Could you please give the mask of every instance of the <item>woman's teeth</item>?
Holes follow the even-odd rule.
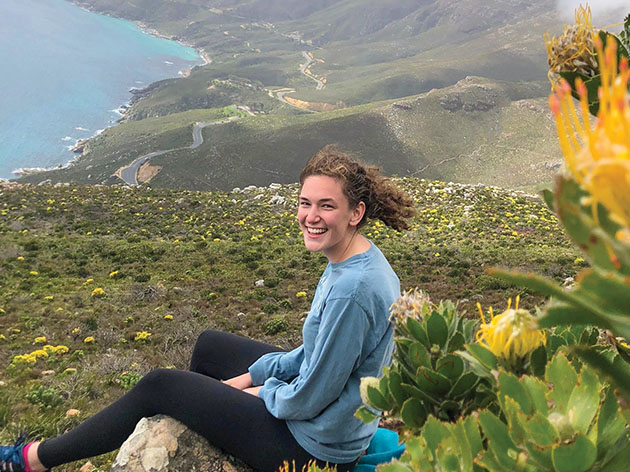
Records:
[[[321,228],[313,228],[307,227],[307,231],[311,234],[321,234],[327,231],[327,229]]]

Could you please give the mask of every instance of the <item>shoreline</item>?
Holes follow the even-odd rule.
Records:
[[[87,12],[131,22],[135,24],[141,32],[159,38],[177,42],[181,46],[194,49],[201,62],[183,70],[179,70],[176,77],[169,77],[150,83],[143,87],[132,86],[128,88],[130,99],[112,111],[120,116],[104,128],[98,130],[89,137],[76,139],[74,145],[67,145],[68,150],[76,154],[67,161],[47,168],[41,167],[21,167],[10,171],[15,177],[7,180],[12,181],[21,177],[51,171],[64,169],[73,165],[82,157],[85,146],[90,140],[96,137],[109,128],[116,126],[125,120],[127,111],[148,92],[152,90],[160,80],[187,78],[195,67],[202,67],[212,63],[212,59],[205,49],[197,47],[193,44],[187,42],[178,37],[164,34],[140,21],[136,21],[118,17],[100,12],[74,0],[66,0],[71,4]],[[62,142],[67,137],[61,137]]]

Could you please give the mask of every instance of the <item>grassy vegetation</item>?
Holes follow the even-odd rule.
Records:
[[[184,111],[189,109],[226,106],[225,97],[207,89],[214,79],[239,78],[261,87],[294,87],[298,98],[308,101],[334,103],[341,101],[350,106],[418,94],[452,85],[467,76],[474,75],[500,80],[545,82],[547,66],[541,39],[544,32],[562,28],[550,3],[540,0],[524,4],[509,4],[496,0],[486,2],[482,9],[476,0],[447,4],[440,2],[386,2],[370,0],[317,1],[304,5],[300,2],[258,2],[235,0],[213,3],[213,8],[204,8],[191,0],[147,1],[82,0],[76,3],[103,13],[142,22],[162,33],[184,40],[206,51],[212,58],[212,64],[194,70],[187,80],[164,80],[146,97],[132,107],[129,116],[135,119]],[[316,90],[313,82],[299,72],[299,65],[304,62],[301,51],[310,51],[318,61],[310,68],[312,72],[328,80],[324,90]],[[284,108],[265,101],[264,93],[255,98],[246,92],[241,98],[241,104],[248,100],[258,101],[269,112],[286,112]]]
[[[498,184],[510,188],[530,188],[551,181],[560,159],[554,125],[547,111],[546,99],[535,98],[543,93],[541,87],[529,84],[515,84],[470,77],[451,87],[404,99],[378,102],[314,114],[285,115],[273,114],[249,116],[240,121],[204,128],[204,144],[195,149],[185,149],[153,158],[151,163],[163,168],[150,184],[154,187],[183,188],[199,190],[228,190],[238,186],[292,182],[309,157],[324,146],[332,143],[382,167],[386,173],[468,183]],[[50,178],[52,182],[118,183],[119,179],[112,176],[118,168],[149,152],[186,147],[192,143],[191,129],[195,121],[215,121],[225,116],[225,108],[191,111],[126,123],[107,130],[89,144],[88,152],[70,168],[30,176],[21,180],[34,184]]]
[[[61,433],[115,399],[153,367],[186,368],[194,339],[204,328],[217,328],[291,348],[301,343],[301,326],[326,258],[305,251],[295,218],[296,184],[269,188],[250,188],[237,192],[202,192],[84,186],[13,186],[0,189],[0,442],[7,443],[22,431],[44,438]],[[399,275],[403,289],[419,286],[435,299],[460,299],[460,308],[475,317],[474,302],[503,307],[508,297],[521,293],[521,306],[531,309],[545,300],[487,276],[483,269],[496,265],[544,273],[560,281],[574,274],[584,264],[561,233],[555,219],[537,198],[492,187],[470,186],[403,178],[400,183],[417,201],[418,213],[409,232],[399,233],[372,221],[363,232],[382,249]],[[110,454],[92,461],[105,471]],[[58,470],[79,470],[79,463]],[[65,414],[72,408],[80,411],[72,417]]]

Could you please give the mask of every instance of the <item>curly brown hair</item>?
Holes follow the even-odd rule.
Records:
[[[348,198],[351,207],[356,207],[360,202],[364,202],[366,209],[364,216],[357,227],[361,227],[366,223],[368,218],[379,219],[389,226],[397,230],[409,229],[409,224],[404,220],[415,215],[415,203],[408,194],[399,188],[388,178],[382,175],[378,167],[361,163],[350,155],[339,150],[333,146],[326,146],[310,158],[300,175],[300,185],[303,185],[306,178],[315,175],[321,175],[335,178],[341,182],[344,195]]]

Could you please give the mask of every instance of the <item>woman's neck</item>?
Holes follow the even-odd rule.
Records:
[[[335,263],[342,262],[346,260],[355,255],[365,252],[370,249],[370,242],[357,230],[352,236],[346,248],[339,258],[332,260],[329,259],[329,262]]]

